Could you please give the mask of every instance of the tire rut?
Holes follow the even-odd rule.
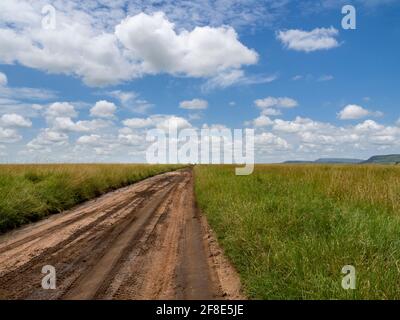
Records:
[[[215,241],[210,245],[210,235],[204,225],[200,212],[196,209],[193,188],[193,171],[189,168],[156,176],[88,202],[60,215],[10,234],[5,238],[0,238],[0,299],[74,299],[209,299],[233,297],[226,293],[225,286],[219,275],[228,273],[236,275],[233,269],[227,268],[221,273],[218,269],[220,263],[212,258],[216,245]],[[41,281],[44,276],[41,272],[43,265],[51,265],[55,267],[57,288],[53,290],[42,290]],[[236,285],[235,291],[240,291]]]

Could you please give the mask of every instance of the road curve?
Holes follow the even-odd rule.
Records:
[[[193,188],[193,173],[191,169],[184,169],[153,177],[87,202],[71,210],[7,234],[0,237],[0,299],[66,299],[70,300],[95,299],[229,299],[243,298],[240,293],[240,283],[236,273],[224,257],[205,219],[195,207]],[[44,265],[54,266],[56,273],[56,289],[43,289],[41,284],[44,276],[41,272]]]

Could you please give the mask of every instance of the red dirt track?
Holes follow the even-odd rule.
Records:
[[[244,298],[240,292],[240,283],[236,273],[224,257],[205,219],[195,207],[193,188],[193,173],[191,169],[184,169],[150,178],[83,204],[71,210],[7,234],[0,237],[0,298],[5,299],[232,299]],[[41,283],[44,276],[41,272],[44,265],[53,265],[56,270],[56,290],[46,290],[42,288]]]

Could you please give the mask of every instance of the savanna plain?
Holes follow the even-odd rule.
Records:
[[[207,219],[227,258],[239,274],[243,295],[251,299],[400,299],[400,166],[391,165],[345,165],[284,164],[280,165],[256,165],[254,173],[248,176],[236,176],[233,166],[198,165],[185,170],[188,183],[184,184],[176,177],[177,188],[193,188],[190,175],[194,175],[194,192],[196,204]],[[158,165],[84,164],[70,165],[0,165],[0,231],[5,233],[22,225],[42,219],[53,213],[58,213],[113,190],[130,185],[146,178],[182,168],[182,166]],[[356,290],[344,290],[341,285],[344,275],[341,271],[344,265],[353,265],[356,271]],[[162,191],[158,191],[159,197],[163,196]]]

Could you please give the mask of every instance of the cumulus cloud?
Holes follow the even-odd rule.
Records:
[[[179,129],[188,128],[192,127],[191,126],[190,122],[184,118],[171,115],[153,115],[147,118],[135,118],[125,119],[123,122],[124,125],[132,129],[156,128],[163,130],[168,131],[170,124],[175,126]]]
[[[336,38],[339,34],[338,30],[333,27],[329,28],[317,28],[310,31],[306,31],[297,29],[293,29],[284,31],[278,31],[276,35],[278,39],[282,42],[285,47],[292,50],[308,52],[331,49],[340,46]]]
[[[192,99],[194,100],[184,101],[180,102],[180,108],[192,110],[198,110],[207,109],[208,105],[208,103],[206,100],[198,99]]]
[[[58,131],[76,131],[74,132],[88,131],[88,128],[83,125],[81,121],[77,122],[78,123],[73,122],[71,118],[67,117],[58,117],[54,119],[53,124],[53,128]]]
[[[107,92],[108,95],[115,98],[119,100],[122,106],[128,109],[133,112],[140,114],[146,114],[149,109],[153,107],[153,104],[152,104],[145,100],[140,98],[139,94],[135,92],[124,91],[120,90],[113,90],[115,91],[111,91]]]
[[[150,118],[131,118],[129,119],[125,119],[123,122],[124,125],[130,128],[137,129],[146,128],[152,126],[154,123],[152,119]]]
[[[255,64],[258,59],[257,53],[241,44],[234,29],[226,26],[216,28],[208,27],[196,27],[191,31],[183,30],[177,34],[174,24],[168,20],[161,11],[150,15],[143,13],[124,19],[116,28],[116,35],[118,39],[127,49],[132,58],[140,60],[142,69],[150,73],[166,72],[173,74],[182,74],[195,77],[203,77],[213,75],[218,71],[222,71],[233,68],[239,68],[243,65]]]
[[[293,108],[297,106],[298,106],[298,102],[295,100],[291,98],[285,97],[277,97],[279,98],[273,97],[269,97],[262,99],[258,99],[254,101],[255,105],[259,108],[264,109],[276,107],[279,108]]]
[[[295,133],[307,131],[311,131],[326,130],[332,128],[330,124],[314,121],[308,118],[297,117],[292,121],[288,121],[280,119],[275,119],[274,122],[273,129],[280,132],[289,133]]]
[[[69,117],[73,118],[77,116],[78,115],[76,111],[75,110],[74,106],[69,103],[65,102],[55,102],[49,106],[45,113],[46,116],[50,118],[63,117]]]
[[[370,111],[358,105],[352,104],[348,104],[350,105],[345,106],[338,114],[339,119],[346,120],[351,120],[364,118],[368,116],[376,116],[378,117],[383,115],[381,112],[377,111]]]
[[[88,120],[80,120],[75,122],[69,117],[56,117],[54,118],[47,118],[47,122],[52,130],[62,132],[90,132],[97,131],[109,127],[112,123],[109,121],[100,119]]]
[[[386,152],[395,153],[400,146],[400,127],[380,124],[372,120],[366,120],[360,123],[349,126],[337,126],[327,122],[316,121],[308,118],[297,117],[292,120],[275,119],[268,121],[268,126],[256,126],[254,121],[251,122],[256,130],[256,137],[260,137],[264,136],[264,140],[260,138],[256,138],[256,149],[258,156],[264,159],[275,159],[279,158],[283,160],[292,159],[313,159],[326,156],[329,157],[336,157],[340,156],[344,157],[367,158],[374,154],[378,154],[384,151]],[[278,147],[278,145],[284,146],[284,143],[269,144],[270,141],[278,142],[275,136],[286,141],[288,145],[287,149]]]
[[[355,126],[355,130],[361,132],[365,132],[380,131],[384,129],[384,126],[379,124],[376,122],[372,120],[365,120],[365,121]]]
[[[122,105],[127,106],[133,102],[134,102],[138,95],[136,92],[130,92],[119,90],[113,90],[115,91],[111,91],[107,92],[108,95],[117,99],[121,102]]]
[[[257,118],[253,120],[253,125],[256,127],[264,127],[272,125],[274,122],[268,117],[264,115],[262,115]]]
[[[72,75],[82,78],[88,86],[103,86],[115,84],[150,74],[166,73],[174,75],[193,77],[211,77],[226,71],[239,69],[246,65],[256,64],[259,55],[253,50],[248,48],[239,41],[236,31],[231,27],[226,26],[216,27],[207,26],[197,27],[192,30],[181,29],[178,31],[174,24],[161,12],[147,14],[142,12],[122,19],[110,19],[116,27],[106,29],[102,21],[98,21],[96,16],[92,17],[89,12],[82,12],[78,10],[66,10],[57,7],[57,30],[46,30],[41,27],[40,3],[22,1],[23,8],[19,8],[11,1],[6,1],[4,6],[10,14],[2,14],[6,24],[0,24],[0,62],[7,64],[19,63],[25,66],[53,73]],[[17,13],[21,9],[29,13],[30,19],[20,19]],[[110,17],[103,16],[104,21]],[[14,24],[17,28],[9,28]]]
[[[6,86],[8,81],[7,78],[7,77],[4,73],[0,72],[0,86]]]
[[[192,126],[189,121],[184,118],[175,116],[162,116],[160,117],[154,117],[155,125],[156,128],[162,130],[166,132],[169,130],[171,126],[175,127],[179,130],[192,127]]]
[[[261,115],[270,116],[276,116],[281,115],[281,111],[277,109],[271,108],[266,108],[261,111]]]
[[[290,152],[302,158],[347,155],[354,153],[356,149],[360,151],[377,146],[380,148],[391,148],[396,146],[396,137],[400,135],[400,128],[383,126],[371,120],[366,121],[350,127],[339,127],[327,122],[322,122],[297,116],[294,120],[272,119],[270,117],[279,115],[282,108],[294,107],[298,105],[297,101],[290,98],[285,98],[268,97],[254,102],[261,110],[261,115],[251,121],[244,122],[246,126],[252,126],[256,131],[256,148],[258,156],[264,159],[275,159],[280,156],[284,160],[292,158]]]
[[[265,149],[266,146],[270,151],[285,150],[290,149],[291,147],[289,143],[284,139],[270,132],[264,132],[255,136],[255,143],[262,147],[261,148]],[[272,148],[273,150],[270,149]]]
[[[235,70],[230,70],[219,73],[208,80],[206,82],[202,87],[202,90],[206,92],[218,88],[226,88],[233,85],[249,85],[256,84],[269,83],[274,81],[278,78],[277,75],[246,75],[244,71],[237,69],[233,69]]]
[[[1,86],[0,84],[0,99],[8,99],[18,101],[42,101],[56,99],[57,97],[57,93],[46,89],[42,89],[25,87],[19,87]]]
[[[102,145],[101,136],[99,135],[91,134],[93,135],[88,135],[82,136],[77,139],[77,144],[80,144],[94,146],[98,146]]]
[[[95,117],[110,118],[112,118],[117,108],[114,103],[103,100],[96,102],[95,106],[90,109],[90,114]]]
[[[7,143],[11,143],[16,142],[22,139],[22,138],[18,133],[17,131],[13,129],[5,128],[0,127],[0,142]]]
[[[49,128],[46,128],[41,130],[37,137],[30,141],[27,145],[28,149],[37,150],[38,150],[49,147],[50,146],[59,146],[66,145],[68,142],[68,135],[64,133],[56,131],[53,130]]]
[[[12,114],[5,114],[1,117],[1,121],[0,121],[4,126],[9,127],[26,127],[24,128],[30,127],[32,126],[32,122],[28,119],[27,119],[20,115],[14,113]]]
[[[143,136],[134,132],[134,131],[129,128],[123,128],[119,130],[118,141],[123,145],[129,145],[140,146],[143,142]]]

